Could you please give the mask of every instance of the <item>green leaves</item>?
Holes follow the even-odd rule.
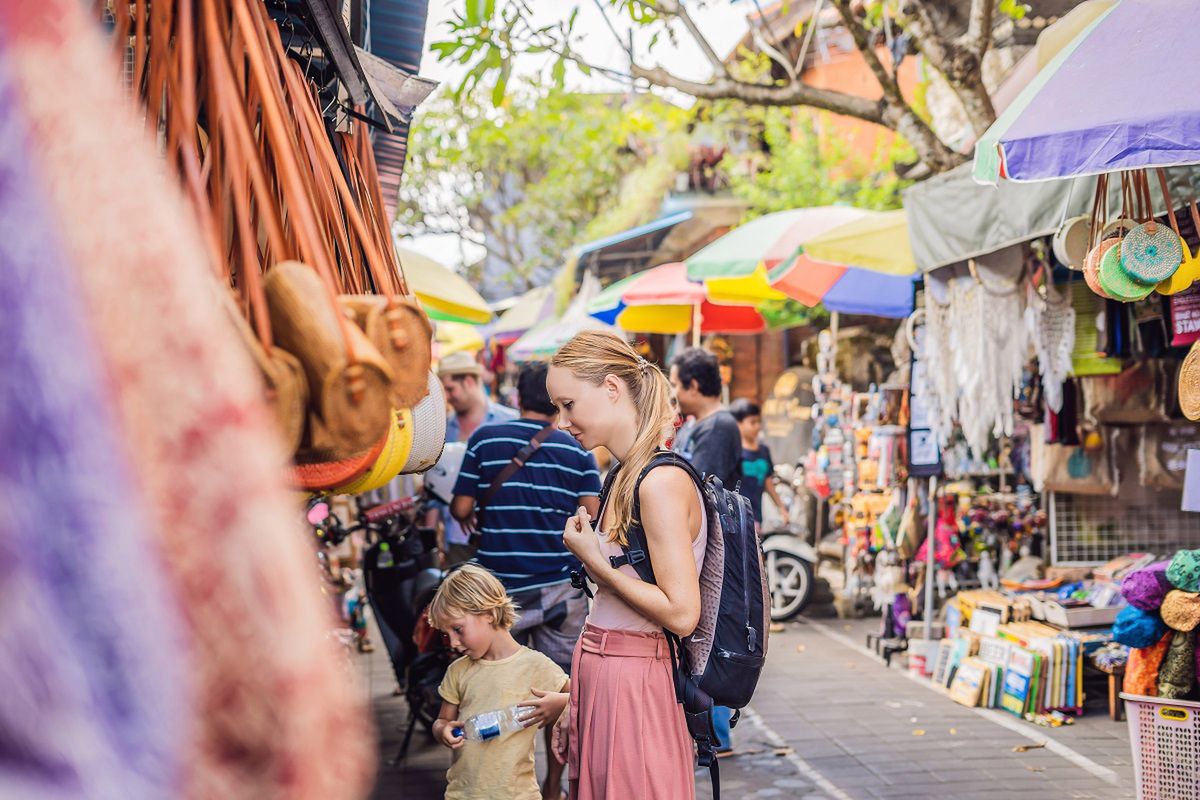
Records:
[[[1013,0],[1000,0],[998,7],[999,11],[1004,14],[1015,20],[1023,19],[1031,9],[1030,5]]]

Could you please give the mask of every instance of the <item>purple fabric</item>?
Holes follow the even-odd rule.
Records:
[[[851,267],[843,275],[828,291],[821,301],[828,310],[851,314],[861,314],[892,318],[905,318],[913,311],[913,277],[892,275]]]
[[[1195,68],[1200,17],[1200,4],[1194,0],[1142,0],[1119,3],[1073,51],[1000,138],[1005,154],[1005,174],[1015,180],[1032,180],[1099,173],[1148,166],[1167,166],[1200,162],[1200,92],[1196,89]]]
[[[0,35],[0,281],[0,438],[4,445],[0,476],[0,589],[4,600],[0,679],[0,797],[149,799],[175,797],[188,709],[178,621],[131,486],[107,400],[98,355],[87,345],[86,316],[54,237],[58,221],[40,191],[16,87],[4,60]]]
[[[1128,603],[1146,611],[1154,611],[1160,608],[1167,592],[1173,588],[1166,578],[1166,571],[1169,561],[1161,561],[1128,574],[1121,582],[1121,593]]]

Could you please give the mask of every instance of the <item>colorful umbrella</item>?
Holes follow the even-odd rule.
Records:
[[[1137,168],[1200,163],[1200,97],[1193,78],[1197,32],[1200,28],[1200,4],[1192,0],[1142,0],[1115,4],[1089,24],[1053,58],[975,145],[974,176],[978,182],[995,184],[1001,178],[1032,181],[1103,173]]]
[[[430,317],[436,320],[456,321],[471,324],[483,324],[491,321],[492,313],[487,303],[473,287],[460,275],[427,256],[409,249],[397,247],[396,251],[410,287]]]
[[[821,303],[830,311],[895,318],[907,316],[913,309],[913,281],[917,270],[908,237],[907,215],[902,211],[873,212],[810,239],[796,258],[774,270],[769,276],[771,285],[793,299],[810,306]]]
[[[507,357],[514,361],[524,361],[547,358],[554,354],[575,335],[584,330],[608,330],[619,334],[618,329],[587,314],[587,306],[600,292],[599,281],[590,273],[586,273],[580,288],[561,318],[542,325],[528,332],[510,346],[507,351]]]
[[[636,274],[611,285],[587,305],[588,314],[606,323],[614,324],[625,330],[647,333],[675,334],[690,331],[698,317],[701,333],[757,333],[765,329],[764,319],[754,307],[743,305],[723,305],[709,301],[705,284],[688,280],[686,263],[677,262],[659,266]]]
[[[489,336],[500,344],[511,344],[527,332],[553,318],[555,301],[552,285],[535,288],[520,296],[514,304],[500,315],[489,329]]]
[[[776,212],[757,218],[735,228],[687,259],[687,276],[693,280],[750,276],[761,266],[768,271],[795,258],[801,247],[810,239],[838,226],[871,213],[857,208],[834,206],[824,206]]]
[[[485,342],[478,329],[474,326],[456,322],[446,321],[437,321],[435,328],[435,341],[438,346],[437,358],[440,358],[455,352],[463,351],[476,352],[484,348]]]

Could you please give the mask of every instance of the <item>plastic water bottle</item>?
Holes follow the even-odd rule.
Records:
[[[391,553],[389,543],[384,542],[379,545],[379,552],[377,558],[377,568],[384,569],[394,567],[395,563],[393,554]]]
[[[464,722],[464,727],[452,730],[455,735],[462,736],[469,741],[482,742],[500,738],[509,734],[521,731],[525,728],[520,719],[530,711],[516,706],[477,714]]]

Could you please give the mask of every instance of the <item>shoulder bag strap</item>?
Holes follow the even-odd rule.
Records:
[[[491,482],[488,488],[476,503],[476,517],[490,504],[501,487],[530,459],[556,428],[552,422],[534,434],[530,441],[519,450]],[[471,534],[472,540],[480,536],[478,518]]]

